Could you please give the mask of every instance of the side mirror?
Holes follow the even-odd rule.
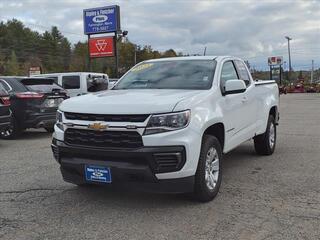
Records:
[[[242,93],[246,91],[246,85],[244,81],[242,80],[236,79],[238,80],[230,80],[226,81],[224,89],[224,95],[233,94]]]

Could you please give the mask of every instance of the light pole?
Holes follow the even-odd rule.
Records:
[[[293,39],[288,36],[285,36],[286,40],[287,38],[288,44],[288,48],[289,62],[289,72],[288,77],[289,79],[288,80],[290,81],[290,73],[292,69],[291,64],[291,60],[290,45],[290,40],[291,40]]]

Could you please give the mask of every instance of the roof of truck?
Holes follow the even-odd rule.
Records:
[[[217,60],[221,60],[225,58],[232,58],[239,59],[239,58],[231,56],[185,56],[183,57],[174,57],[166,58],[152,59],[144,61],[145,62],[150,62],[167,61],[173,61],[190,60],[212,60],[216,59]]]

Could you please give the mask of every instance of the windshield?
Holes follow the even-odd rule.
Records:
[[[211,87],[215,69],[216,61],[212,60],[178,60],[172,61],[165,61],[141,63],[130,70],[116,85],[112,90],[129,89],[208,89]]]

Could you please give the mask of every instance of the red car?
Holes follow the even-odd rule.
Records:
[[[297,84],[292,88],[290,88],[290,93],[305,93],[305,90],[303,85],[301,84]]]

